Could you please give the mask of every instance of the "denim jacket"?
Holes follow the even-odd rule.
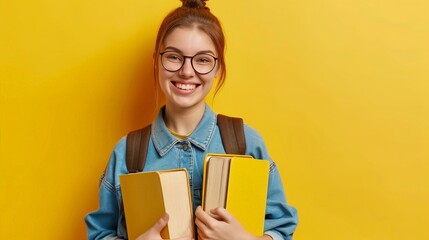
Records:
[[[152,132],[144,171],[149,171],[179,168],[186,168],[188,172],[194,212],[197,206],[201,205],[203,169],[204,158],[207,153],[225,153],[216,121],[216,114],[206,105],[205,112],[200,122],[192,134],[185,140],[180,140],[173,136],[167,128],[163,119],[164,108],[162,108],[152,125]],[[99,192],[99,209],[90,213],[85,217],[88,233],[88,239],[111,239],[120,238],[127,239],[126,225],[125,225],[119,176],[128,173],[125,160],[126,150],[126,137],[124,137],[116,144],[107,166],[100,179]],[[270,171],[264,231],[274,239],[292,239],[292,235],[297,225],[297,213],[295,209],[287,204],[284,191],[278,170],[275,164],[270,158],[261,136],[253,129],[244,124],[245,135],[247,147],[246,154],[258,159],[266,159],[270,161]]]

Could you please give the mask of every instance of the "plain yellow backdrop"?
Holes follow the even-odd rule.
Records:
[[[320,239],[333,240],[426,239],[429,207],[429,18],[427,1],[315,0],[234,1],[212,0],[207,3],[223,23],[227,39],[227,82],[220,94],[208,103],[218,112],[242,117],[262,134],[273,158],[279,166],[286,190],[289,203],[298,208],[300,222],[295,236],[296,240]],[[155,34],[161,20],[168,11],[180,4],[178,0],[149,1],[141,0],[106,1],[94,0],[52,0],[12,1],[0,0],[0,234],[9,239],[86,239],[86,231],[83,219],[86,213],[97,208],[97,188],[99,178],[115,143],[129,131],[148,124],[156,113],[151,63]]]

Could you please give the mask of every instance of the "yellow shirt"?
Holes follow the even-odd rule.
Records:
[[[171,134],[180,140],[185,140],[192,134],[190,133],[183,135],[175,132],[168,128],[167,128]]]

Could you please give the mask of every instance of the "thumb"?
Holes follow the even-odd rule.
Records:
[[[165,213],[155,224],[152,228],[154,230],[158,232],[162,232],[160,231],[167,225],[169,218],[169,217],[168,213]]]

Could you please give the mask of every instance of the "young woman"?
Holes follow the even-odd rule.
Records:
[[[204,157],[208,153],[225,153],[216,121],[216,115],[205,102],[204,99],[212,88],[215,78],[219,78],[216,88],[217,92],[224,82],[226,71],[224,56],[225,41],[222,29],[218,20],[205,5],[205,1],[197,0],[182,0],[183,5],[166,16],[159,29],[154,54],[154,66],[155,80],[160,87],[166,99],[166,104],[160,110],[152,125],[151,134],[144,171],[148,171],[178,168],[188,169],[198,239],[291,239],[297,224],[297,215],[295,209],[287,204],[279,173],[274,162],[270,160],[270,172],[264,229],[266,233],[261,237],[256,237],[247,232],[227,210],[219,208],[207,213],[200,208]],[[99,209],[88,214],[85,219],[87,226],[89,239],[127,239],[119,180],[119,175],[128,173],[125,160],[126,138],[122,138],[115,148],[100,182],[99,197]],[[259,159],[270,159],[262,137],[254,130],[246,125],[244,127],[247,147],[245,153]],[[168,222],[169,215],[165,214],[151,229],[141,235],[138,239],[161,239],[160,232]]]

